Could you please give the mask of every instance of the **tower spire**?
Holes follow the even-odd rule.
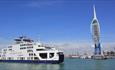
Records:
[[[94,19],[97,19],[96,14],[95,5],[93,5],[94,17]]]

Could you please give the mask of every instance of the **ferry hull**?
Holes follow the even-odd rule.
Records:
[[[64,61],[64,55],[62,54],[59,55],[59,60],[0,60],[0,62],[4,62],[13,63],[33,63],[40,64],[38,63],[47,64],[57,64],[65,62]]]
[[[0,60],[0,62],[4,62],[13,63],[36,63],[40,64],[38,63],[49,64],[58,64],[63,62],[57,61],[36,61],[32,60],[34,61],[30,60]]]

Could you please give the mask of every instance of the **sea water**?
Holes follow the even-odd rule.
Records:
[[[100,60],[85,59],[72,59],[66,58],[64,62],[65,63],[59,64],[35,64],[21,63],[4,63],[0,62],[0,70],[115,70],[115,59]]]

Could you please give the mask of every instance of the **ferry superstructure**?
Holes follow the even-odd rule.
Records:
[[[11,45],[6,48],[1,49],[0,54],[0,62],[10,62],[25,63],[49,63],[54,64],[59,63],[63,63],[64,59],[64,55],[62,51],[56,50],[58,49],[51,47],[46,46],[48,45],[43,45],[43,44],[38,42],[34,42],[34,41],[24,36],[23,36],[21,37],[20,37],[16,39],[13,40],[15,40],[15,44]]]

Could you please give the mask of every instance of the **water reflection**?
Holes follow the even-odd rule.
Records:
[[[99,70],[103,70],[104,67],[103,60],[94,60],[94,69]]]
[[[35,64],[32,65],[30,70],[62,70],[64,65],[65,64],[42,64],[34,65]]]
[[[64,64],[29,64],[15,63],[2,63],[1,62],[2,66],[6,66],[4,67],[5,68],[1,67],[0,68],[0,69],[1,70],[60,70],[64,70]],[[1,69],[2,68],[3,68],[4,69]]]
[[[31,64],[17,63],[0,63],[0,70],[110,70],[115,69],[115,60],[114,59],[112,60],[93,60],[79,59],[65,59],[65,60],[64,64]]]

